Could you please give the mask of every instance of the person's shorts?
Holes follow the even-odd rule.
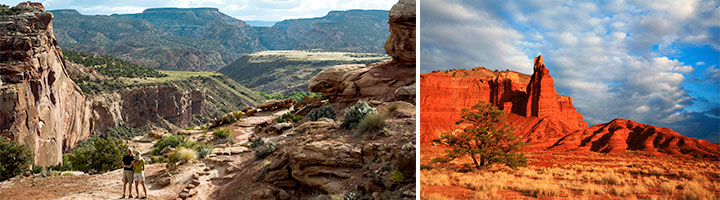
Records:
[[[134,173],[134,181],[145,181],[145,178],[144,173]]]
[[[123,170],[123,176],[122,181],[124,184],[127,183],[133,183],[133,179],[134,179],[133,175],[133,171],[131,170]]]

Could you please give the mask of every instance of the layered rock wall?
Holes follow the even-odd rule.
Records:
[[[78,140],[89,136],[90,132],[89,116],[90,107],[78,86],[69,78],[66,71],[62,53],[53,34],[52,22],[53,15],[45,11],[43,6],[39,3],[24,2],[14,7],[15,14],[0,16],[0,131],[1,135],[21,143],[27,144],[35,154],[35,162],[42,167],[59,163],[62,159],[62,150],[76,144]]]

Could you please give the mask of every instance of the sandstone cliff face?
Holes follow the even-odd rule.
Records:
[[[14,15],[6,15],[0,16],[0,131],[1,135],[26,144],[35,152],[35,162],[41,166],[57,164],[62,160],[62,150],[67,147],[75,145],[78,140],[86,137],[90,134],[89,127],[89,107],[79,87],[68,77],[62,55],[54,36],[51,21],[54,15],[46,12],[40,3],[25,2],[14,7],[22,11]]]
[[[62,161],[62,152],[75,145],[79,140],[87,138],[92,134],[100,134],[117,125],[138,126],[151,122],[162,124],[166,121],[174,126],[185,127],[192,119],[192,114],[201,114],[204,110],[204,93],[198,90],[182,91],[178,88],[170,85],[149,86],[121,89],[115,92],[90,96],[84,95],[78,86],[69,78],[68,73],[83,74],[98,78],[100,75],[75,64],[64,61],[62,53],[53,34],[52,21],[53,15],[45,11],[40,3],[24,2],[15,7],[19,12],[12,15],[0,15],[0,136],[12,139],[17,142],[27,144],[35,154],[35,164],[42,166],[55,165]]]
[[[308,85],[309,91],[322,93],[334,102],[347,103],[353,103],[359,99],[389,101],[399,99],[415,99],[407,97],[407,91],[415,91],[407,89],[397,90],[402,87],[415,86],[415,0],[401,0],[391,8],[389,16],[390,30],[391,34],[385,44],[386,52],[394,58],[390,61],[379,62],[368,66],[352,66],[346,65],[336,66],[323,70],[309,81]]]
[[[428,144],[442,133],[456,129],[455,122],[460,120],[461,109],[470,107],[480,101],[487,101],[508,113],[508,123],[515,128],[515,134],[529,144],[525,150],[565,150],[569,149],[611,153],[622,152],[626,150],[639,150],[657,154],[662,153],[680,156],[697,155],[720,155],[720,145],[680,135],[670,129],[657,127],[622,119],[617,119],[607,123],[593,126],[589,128],[583,117],[573,106],[571,97],[559,95],[554,88],[554,82],[543,62],[542,56],[535,57],[534,73],[530,76],[512,71],[493,71],[480,67],[469,70],[456,70],[421,74],[421,142]]]
[[[553,80],[542,61],[542,56],[537,56],[533,76],[510,71],[491,71],[481,67],[470,70],[456,70],[444,72],[434,72],[421,75],[421,141],[427,143],[436,138],[442,133],[454,129],[456,121],[460,120],[461,109],[470,107],[480,101],[489,102],[508,113],[508,122],[517,128],[516,134],[528,142],[537,144],[539,139],[563,137],[569,131],[586,128],[587,124],[573,106],[570,97],[557,94]],[[546,147],[552,144],[543,143],[539,147]]]

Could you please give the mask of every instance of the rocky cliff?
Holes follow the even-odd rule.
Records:
[[[406,99],[406,96],[414,96],[415,85],[415,0],[401,0],[393,6],[389,14],[390,30],[391,34],[385,44],[385,51],[393,57],[391,61],[375,63],[368,66],[360,65],[339,65],[323,70],[309,81],[308,85],[309,91],[322,93],[334,102],[353,103],[360,99],[369,99],[385,101],[397,99]]]
[[[15,141],[27,144],[35,153],[35,162],[39,165],[44,166],[56,164],[62,160],[62,152],[66,147],[73,146],[80,139],[87,137],[90,133],[89,115],[90,105],[86,101],[79,87],[68,77],[60,49],[54,36],[51,22],[53,15],[45,11],[43,6],[39,3],[24,2],[8,10],[13,13],[0,16],[0,132],[2,136],[11,138]]]
[[[719,155],[720,145],[683,136],[669,129],[652,126],[621,119],[614,120],[608,123],[595,125],[589,128],[583,117],[573,106],[571,97],[558,94],[554,87],[554,81],[544,63],[541,55],[535,58],[534,73],[529,75],[511,71],[493,71],[480,67],[468,70],[437,71],[421,75],[421,142],[428,144],[442,133],[456,129],[455,122],[460,120],[461,109],[470,107],[480,101],[487,101],[508,113],[508,123],[516,129],[515,134],[530,145],[525,150],[539,150],[546,149],[563,150],[572,149],[611,153],[629,150],[643,150],[652,153],[665,153],[675,155]]]
[[[537,56],[533,75],[529,76],[524,74],[511,71],[493,71],[480,67],[469,70],[456,70],[440,72],[434,72],[421,75],[421,141],[427,143],[438,137],[440,133],[449,131],[453,129],[456,121],[460,120],[460,112],[462,108],[468,108],[480,101],[490,102],[508,114],[508,122],[519,130],[515,132],[528,142],[534,142],[540,139],[561,137],[570,131],[587,128],[587,124],[573,106],[571,98],[557,93],[554,87],[554,82],[543,62],[542,57]]]
[[[62,153],[82,139],[94,134],[100,134],[109,128],[124,125],[132,127],[153,123],[169,128],[185,127],[194,120],[194,115],[206,113],[205,92],[198,90],[194,87],[184,88],[176,84],[162,84],[123,88],[109,92],[96,95],[85,95],[70,77],[68,73],[102,79],[109,79],[81,65],[65,61],[53,33],[52,22],[53,14],[46,12],[40,3],[23,2],[12,8],[5,8],[0,16],[0,136],[28,145],[35,154],[35,164],[42,166],[55,165],[62,161]],[[214,104],[210,109],[215,115],[219,108],[228,107]],[[258,103],[252,99],[239,104],[244,105]],[[211,89],[214,95],[220,93]],[[192,80],[187,80],[191,86]]]

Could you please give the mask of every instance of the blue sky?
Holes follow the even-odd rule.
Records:
[[[397,2],[396,0],[324,0],[320,1],[306,0],[165,0],[161,1],[135,0],[35,0],[43,3],[47,10],[62,9],[75,9],[84,14],[94,15],[99,14],[104,15],[130,13],[141,13],[145,8],[168,7],[178,7],[182,8],[199,7],[212,7],[219,8],[221,12],[242,20],[280,21],[286,19],[321,17],[333,10],[368,9],[375,9],[390,10],[393,4]],[[1,3],[13,6],[28,0],[9,0]]]
[[[720,10],[718,1],[706,0],[635,0],[583,1],[545,0],[507,1],[421,0],[421,69],[423,73],[431,71],[482,66],[501,70],[508,69],[532,74],[532,58],[541,53],[554,79],[558,92],[572,97],[575,106],[590,124],[604,123],[615,118],[624,118],[670,128],[684,135],[708,140],[716,143],[720,142]]]

